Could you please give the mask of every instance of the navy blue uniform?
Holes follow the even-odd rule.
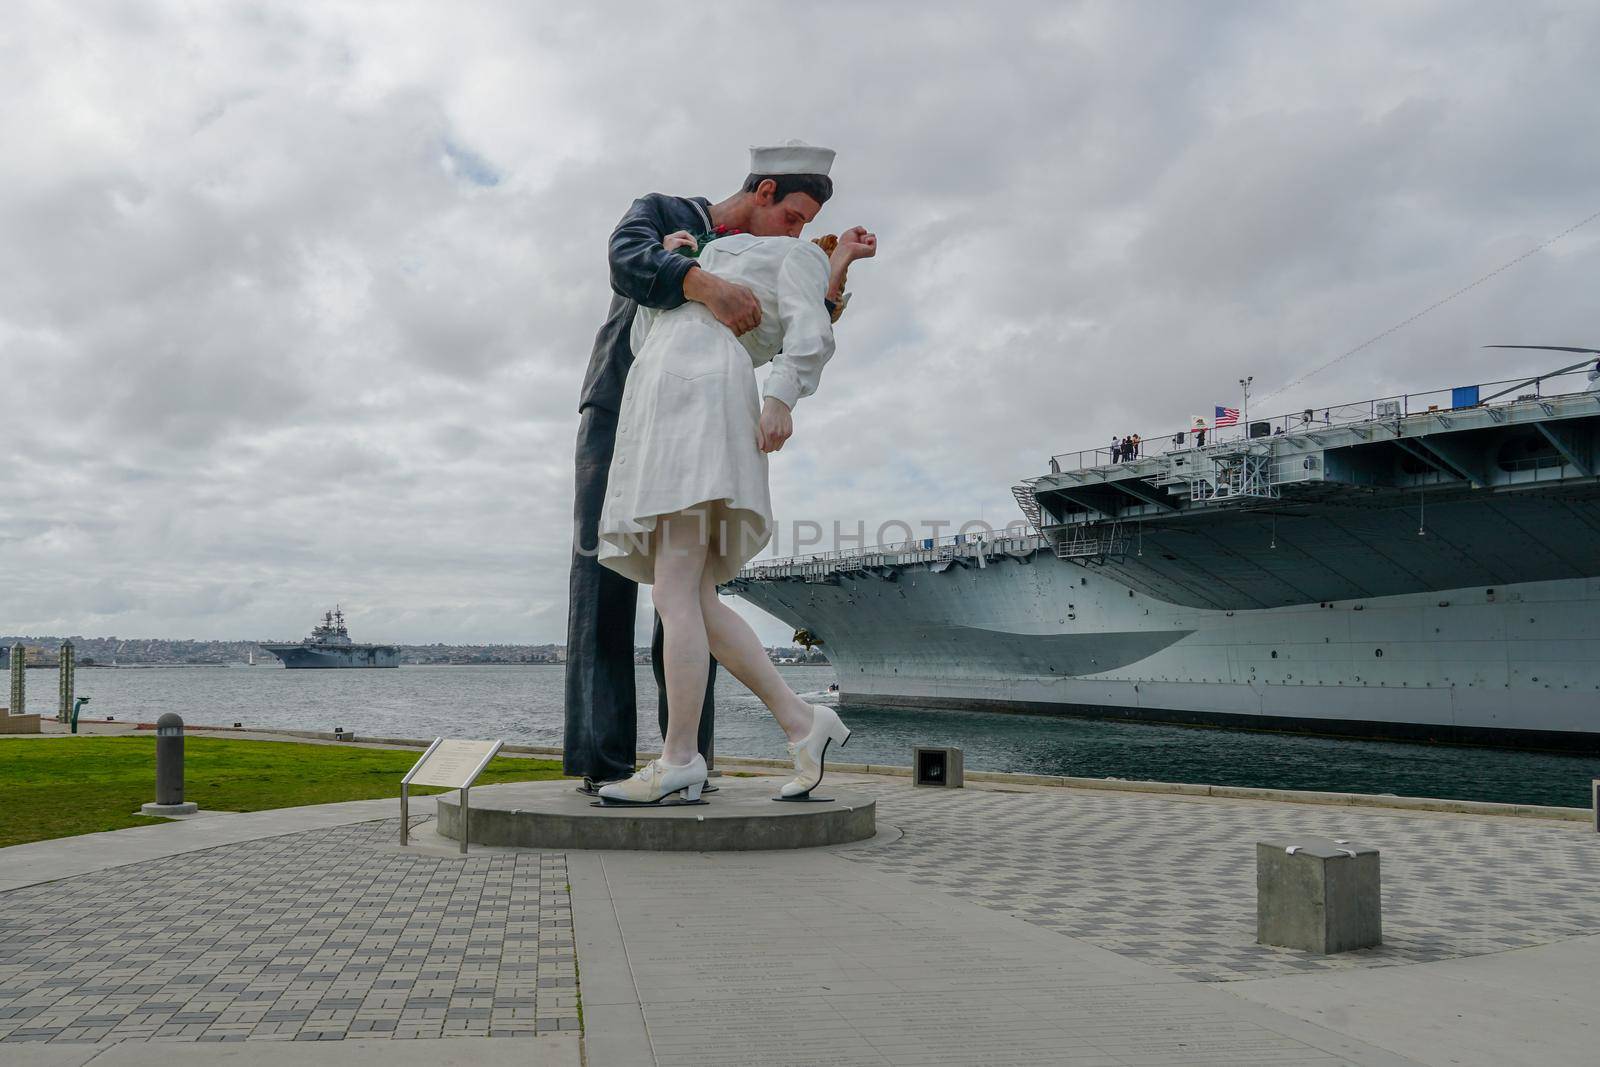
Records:
[[[683,279],[695,263],[684,256],[661,249],[665,235],[681,230],[700,235],[710,230],[709,200],[651,194],[635,201],[612,233],[609,244],[610,279],[614,295],[607,317],[597,334],[582,389],[577,444],[573,555],[570,575],[565,694],[564,772],[602,782],[627,777],[634,772],[637,720],[633,644],[638,585],[600,565],[596,557],[598,529],[615,442],[616,425],[628,371],[634,361],[629,338],[637,306],[671,309],[684,303]],[[656,617],[651,659],[659,692],[658,716],[664,736],[667,720],[660,617]],[[707,755],[713,729],[716,665],[713,659],[704,700],[698,741],[701,753]]]

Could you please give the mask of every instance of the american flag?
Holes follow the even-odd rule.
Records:
[[[1228,407],[1216,406],[1213,425],[1218,428],[1237,425],[1240,413],[1239,409]]]

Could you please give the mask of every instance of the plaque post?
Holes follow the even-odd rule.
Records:
[[[401,821],[400,844],[405,845],[408,840],[408,816],[409,786],[414,784],[459,789],[461,798],[460,813],[461,818],[459,851],[464,855],[468,852],[469,788],[503,746],[503,740],[487,741],[448,739],[440,737],[434,741],[401,780]]]
[[[401,786],[401,822],[399,839],[402,846],[408,845],[409,836],[409,784],[428,759],[443,742],[445,738],[439,737],[430,744],[419,759],[402,779]]]

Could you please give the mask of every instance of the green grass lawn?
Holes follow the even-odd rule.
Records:
[[[135,815],[140,805],[154,800],[154,736],[77,736],[50,738],[0,738],[0,846],[168,821]],[[399,780],[421,752],[204,737],[185,737],[185,799],[209,810],[244,811],[399,796]],[[474,784],[561,778],[559,761],[497,756]],[[445,791],[417,787],[415,796]]]

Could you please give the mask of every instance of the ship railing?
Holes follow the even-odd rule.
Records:
[[[1055,545],[1055,553],[1058,558],[1071,560],[1100,559],[1126,553],[1128,538],[1119,523],[1107,528],[1084,525],[1076,525],[1065,531]]]
[[[738,578],[755,580],[793,578],[816,582],[826,581],[836,574],[869,572],[875,569],[922,563],[995,558],[1004,555],[1025,556],[1049,544],[1037,534],[1019,532],[1013,527],[990,533],[971,533],[882,544],[862,549],[854,548],[822,551],[778,559],[754,561],[739,572]]]
[[[1349,403],[1304,408],[1289,413],[1263,417],[1251,416],[1230,427],[1205,427],[1205,445],[1196,445],[1196,428],[1137,435],[1141,438],[1134,463],[1157,454],[1208,451],[1264,438],[1314,434],[1320,431],[1365,423],[1426,417],[1448,411],[1482,406],[1498,408],[1584,393],[1589,370],[1573,370],[1530,378],[1512,378],[1466,386],[1373,398]],[[1050,474],[1117,467],[1131,461],[1120,460],[1111,446],[1054,454],[1049,459]],[[1495,398],[1503,389],[1520,386],[1515,396]]]

